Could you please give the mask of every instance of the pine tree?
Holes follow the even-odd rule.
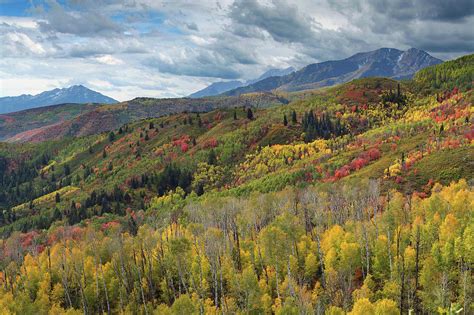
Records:
[[[108,136],[109,142],[113,142],[115,139],[115,133],[112,131],[111,131]]]
[[[247,118],[250,120],[252,120],[254,117],[253,113],[250,107],[249,109],[248,107],[247,112]]]
[[[208,160],[208,164],[211,165],[215,165],[217,163],[217,159],[215,151],[212,148],[211,151],[209,153]]]
[[[297,122],[297,115],[295,110],[293,110],[292,113],[292,124],[296,124]]]
[[[64,175],[66,176],[70,175],[70,168],[68,164],[65,164],[64,167]]]
[[[284,114],[283,122],[284,126],[287,126],[288,124],[288,122],[286,114]]]

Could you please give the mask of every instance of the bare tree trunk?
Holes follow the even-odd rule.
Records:
[[[100,255],[99,256],[100,271],[101,273],[102,283],[104,290],[106,301],[107,309],[107,313],[110,314],[110,305],[108,296],[108,292],[107,287],[105,281],[102,265],[102,263]]]
[[[414,309],[416,314],[420,314],[420,302],[418,297],[419,279],[419,261],[420,241],[420,229],[418,225],[417,224],[416,231],[416,241],[415,248],[416,252],[415,269],[415,278],[414,299]]]
[[[279,284],[278,273],[278,263],[276,260],[275,265],[275,274],[276,286],[277,296],[280,300]]]

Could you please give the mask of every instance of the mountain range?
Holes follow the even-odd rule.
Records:
[[[288,92],[320,88],[347,82],[354,79],[366,77],[385,77],[395,79],[409,79],[418,71],[426,67],[444,62],[419,49],[411,48],[406,51],[390,48],[382,48],[373,51],[358,53],[346,59],[310,64],[297,71],[292,67],[281,69],[270,69],[256,79],[244,81],[237,80],[216,82],[205,88],[190,95],[189,98],[200,98],[220,95],[225,96],[238,96],[242,94],[257,92],[267,92],[275,90]],[[113,104],[118,102],[114,99],[80,85],[75,85],[68,88],[57,89],[46,91],[36,95],[24,95],[13,97],[0,97],[0,114],[53,105],[70,103],[90,103]]]
[[[24,94],[24,95],[9,97],[4,97],[0,98],[0,114],[19,111],[23,110],[52,105],[68,103],[99,103],[108,104],[117,103],[118,101],[93,90],[89,89],[82,85],[75,85],[68,88],[64,88],[60,89],[58,88],[35,95]]]
[[[265,72],[257,78],[255,79],[244,81],[237,80],[229,81],[222,81],[213,83],[207,87],[194,93],[188,96],[191,98],[197,98],[211,96],[215,96],[237,88],[247,86],[270,77],[282,76],[287,75],[295,71],[296,69],[292,67],[289,67],[284,69],[271,69]]]
[[[223,94],[233,96],[248,93],[276,90],[287,91],[287,92],[319,88],[347,82],[354,79],[366,77],[385,77],[395,79],[409,79],[418,71],[426,67],[444,62],[432,56],[426,52],[415,48],[411,48],[406,51],[402,51],[394,48],[382,48],[373,51],[358,53],[346,59],[322,62],[308,65],[297,71],[283,76],[272,76],[249,85],[236,88]]]

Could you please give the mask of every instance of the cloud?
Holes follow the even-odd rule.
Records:
[[[416,0],[412,1],[398,0],[371,0],[367,3],[379,13],[381,13],[394,19],[405,21],[414,19],[421,20],[427,20],[449,22],[461,22],[470,16],[474,14],[474,3],[470,0]]]
[[[109,65],[121,65],[124,63],[121,59],[114,57],[110,55],[105,55],[97,57],[94,59],[101,63]]]
[[[255,0],[236,0],[230,9],[229,16],[238,27],[238,34],[245,37],[259,37],[258,30],[266,31],[275,41],[288,43],[299,42],[304,42],[309,38],[313,37],[313,20],[300,12],[297,6],[291,4],[280,0],[275,0],[271,1],[270,5],[265,5],[261,4]]]
[[[207,77],[212,77],[230,79],[238,78],[240,75],[236,70],[232,69],[231,65],[225,57],[219,53],[205,50],[198,50],[187,48],[171,56],[163,54],[158,54],[158,56],[149,58],[145,60],[144,65],[156,68],[161,72],[182,76]]]
[[[185,23],[186,28],[192,31],[199,31],[199,29],[196,23],[192,22],[190,23]]]
[[[122,26],[103,14],[100,14],[100,6],[96,5],[95,7],[87,6],[81,6],[82,10],[67,10],[60,4],[54,0],[47,1],[48,6],[37,6],[34,10],[43,20],[38,22],[41,30],[45,32],[55,32],[80,36],[88,36],[115,35],[120,34],[125,30]]]
[[[200,1],[180,0],[42,0],[30,2],[37,5],[29,11],[0,17],[0,75],[3,95],[41,90],[68,84],[85,84],[117,99],[124,100],[139,96],[171,97],[188,95],[209,83],[225,79],[253,79],[269,68],[302,67],[310,63],[348,57],[355,53],[385,47],[404,49],[415,47],[425,50],[443,59],[450,59],[474,51],[474,17],[472,0],[297,0],[204,0]]]
[[[330,7],[347,17],[355,28],[364,33],[367,42],[385,41],[399,48],[416,47],[434,53],[438,53],[454,57],[452,53],[463,54],[474,50],[474,35],[472,31],[472,25],[474,25],[474,3],[470,0],[453,1],[449,0],[416,0],[412,1],[400,0],[371,0],[365,1],[359,0],[351,1],[347,0],[343,1],[328,0]]]

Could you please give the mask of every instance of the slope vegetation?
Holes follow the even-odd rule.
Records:
[[[4,313],[154,313],[161,314],[227,313],[328,314],[371,314],[430,313],[464,309],[472,313],[472,253],[474,193],[470,184],[474,176],[474,135],[472,89],[457,88],[421,93],[419,83],[367,77],[327,89],[288,95],[289,103],[256,108],[255,103],[234,103],[204,112],[186,111],[159,117],[143,118],[141,113],[110,132],[37,143],[3,144],[0,148],[0,226],[0,310]],[[156,110],[153,99],[141,99],[123,106],[118,112]]]

